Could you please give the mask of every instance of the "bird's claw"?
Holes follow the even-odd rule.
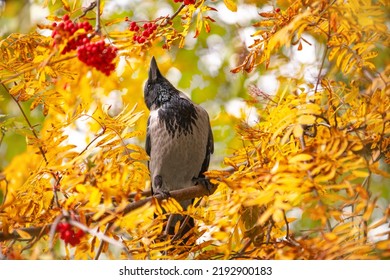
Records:
[[[211,183],[209,179],[204,177],[200,177],[198,178],[193,178],[192,182],[196,185],[200,184],[206,188],[210,194],[211,194],[215,187],[215,185]]]
[[[171,197],[171,195],[169,191],[168,190],[158,189],[156,191],[155,189],[154,195],[161,195],[162,199],[166,199],[170,197]]]

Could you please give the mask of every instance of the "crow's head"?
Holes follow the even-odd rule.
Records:
[[[148,80],[147,81],[144,88],[144,99],[147,106],[149,110],[156,108],[158,108],[163,104],[170,101],[173,95],[179,95],[179,92],[160,72],[154,57],[153,56],[150,65]]]

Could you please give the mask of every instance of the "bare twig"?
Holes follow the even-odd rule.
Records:
[[[329,49],[326,45],[322,59],[321,64],[318,75],[315,87],[314,93],[316,94],[318,89],[318,87],[322,79],[321,77],[327,55]],[[328,28],[327,35],[329,39],[330,37],[331,28],[330,25],[330,14],[328,11]],[[334,1],[326,8],[328,8],[336,1]]]
[[[49,236],[49,250],[53,255],[53,249],[54,237],[56,230],[57,226],[61,220],[64,216],[65,215],[61,214],[57,216],[53,222],[50,227]]]
[[[81,18],[84,17],[87,13],[95,8],[97,4],[99,4],[101,3],[96,3],[101,1],[94,1],[93,3],[92,1],[88,7],[83,7],[82,9],[83,13],[77,18]],[[98,5],[98,9],[100,9],[99,6],[100,5]]]
[[[266,237],[266,244],[269,244],[271,237],[271,232],[274,225],[274,221],[271,219],[267,232]]]
[[[104,241],[112,245],[116,246],[120,248],[128,255],[129,259],[131,259],[132,258],[130,253],[125,245],[124,245],[120,242],[114,239],[110,238],[103,233],[96,231],[98,230],[91,229],[83,224],[77,221],[73,220],[69,220],[69,224],[80,229],[85,232],[100,239],[102,242]]]
[[[252,243],[252,239],[251,238],[247,238],[246,241],[245,241],[243,246],[239,251],[237,255],[239,256],[237,257],[243,256],[245,252],[249,247]]]
[[[160,25],[161,27],[165,26],[179,14],[186,5],[184,4],[182,4],[178,9],[172,16],[168,16],[166,17],[166,21]]]
[[[286,213],[283,209],[282,212],[283,210],[283,215],[286,227],[286,239],[289,239],[289,225],[286,215]]]
[[[101,240],[101,243],[100,243],[96,254],[94,258],[96,260],[98,260],[103,249],[105,242],[104,240]],[[106,235],[109,230],[113,224],[112,222],[109,222],[106,226],[105,230],[103,234]]]
[[[101,34],[101,30],[100,15],[100,0],[96,0],[97,7],[96,24],[95,30],[96,34],[100,35]]]

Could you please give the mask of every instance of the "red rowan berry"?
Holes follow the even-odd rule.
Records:
[[[61,234],[61,240],[62,238],[65,242],[69,242],[67,241],[72,237],[73,233],[73,230],[70,229],[70,230],[63,231]]]
[[[147,37],[151,36],[150,35],[150,32],[148,30],[144,30],[142,33],[142,36]]]
[[[195,0],[184,0],[184,4],[187,5],[191,4],[195,4]]]
[[[80,238],[84,236],[85,234],[83,230],[79,229],[75,234],[76,237]]]

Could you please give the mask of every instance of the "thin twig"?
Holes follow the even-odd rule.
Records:
[[[325,47],[325,50],[323,55],[321,64],[318,75],[315,88],[314,93],[315,94],[317,93],[318,89],[318,87],[322,79],[321,80],[322,73],[324,66],[328,50],[328,47]]]
[[[50,227],[49,236],[49,250],[53,255],[54,253],[53,246],[54,238],[57,226],[61,220],[64,216],[65,215],[61,214],[57,216],[53,222]]]
[[[274,220],[273,222],[272,218],[268,228],[266,236],[266,244],[269,244],[271,237],[271,232],[274,225]]]
[[[281,211],[283,211],[283,215],[286,226],[286,239],[289,239],[289,224],[287,219],[286,214],[284,210]]]
[[[96,230],[91,229],[83,224],[77,221],[73,220],[69,220],[69,224],[80,229],[85,232],[100,239],[102,242],[104,241],[120,248],[127,254],[129,259],[132,259],[131,254],[128,250],[127,247],[120,242],[114,239],[107,236],[103,233],[99,232]]]
[[[103,249],[105,242],[104,240],[101,240],[101,243],[100,243],[96,254],[94,258],[96,260],[98,260]],[[103,234],[106,235],[109,230],[113,224],[114,223],[111,222],[107,223],[105,230]]]
[[[88,7],[83,7],[82,9],[83,13],[78,17],[79,19],[85,16],[87,13],[95,8],[97,4],[97,1],[94,1],[93,3],[92,1]],[[99,6],[98,4],[98,9],[100,9]]]
[[[169,17],[169,16],[167,17],[165,23],[163,23],[160,25],[161,27],[165,26],[179,14],[186,5],[184,4],[183,3],[173,15]]]
[[[16,103],[24,118],[32,132],[35,138],[39,141],[39,138],[34,128],[30,122],[28,118],[20,104],[18,100],[11,94],[6,86],[2,83],[1,83],[4,88],[9,95],[14,101]],[[40,152],[42,155],[47,166],[48,162],[45,153],[41,145],[42,144],[39,144],[39,148]]]
[[[96,25],[95,30],[96,34],[101,35],[101,31],[100,14],[100,0],[96,0],[97,8]]]
[[[247,238],[247,239],[244,244],[242,248],[239,251],[237,255],[238,255],[238,257],[242,256],[252,243],[252,239],[251,238]]]
[[[329,49],[326,45],[324,52],[322,59],[322,60],[318,75],[314,92],[316,95],[318,88],[318,87],[322,79],[321,80],[322,73],[324,66],[327,55]],[[328,10],[328,38],[330,38],[330,34],[331,30],[330,25],[330,14]],[[327,7],[328,9],[332,4],[333,6],[334,1]]]

